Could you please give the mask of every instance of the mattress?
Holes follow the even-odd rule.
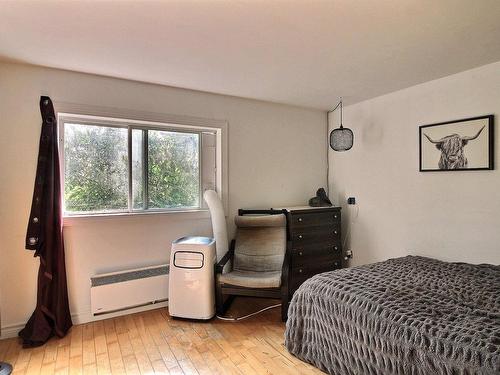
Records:
[[[423,257],[407,256],[378,263],[319,274],[306,281],[295,293],[289,308],[285,334],[285,345],[292,354],[330,374],[341,375],[378,374],[430,375],[435,374],[500,374],[500,266],[459,263],[449,263]]]

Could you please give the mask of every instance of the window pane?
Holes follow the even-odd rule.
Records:
[[[97,212],[123,210],[128,210],[128,170],[127,129],[66,123],[64,127],[65,177],[65,212]]]
[[[148,130],[148,182],[149,208],[156,208],[199,207],[200,186],[199,171],[199,135],[197,134],[150,130]]]
[[[132,191],[133,209],[144,209],[144,163],[143,152],[144,130],[138,129],[133,129],[132,132]]]

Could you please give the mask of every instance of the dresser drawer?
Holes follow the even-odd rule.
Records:
[[[308,266],[316,264],[329,263],[336,260],[340,261],[342,256],[341,252],[341,248],[340,244],[334,244],[323,247],[301,247],[292,249],[291,256],[291,267],[294,268]]]
[[[296,246],[292,246],[291,249],[292,256],[297,254],[300,255],[308,255],[313,256],[320,255],[324,253],[328,253],[335,254],[340,256],[342,248],[340,242],[340,238],[335,240],[329,241],[327,243],[307,244],[302,244],[298,243]]]
[[[290,220],[290,225],[292,229],[311,226],[317,226],[332,225],[340,222],[341,218],[341,215],[339,211],[332,211],[334,212],[310,213],[292,213]]]
[[[341,269],[341,263],[339,260],[337,265],[323,266],[319,267],[307,268],[306,267],[302,268],[292,269],[291,271],[291,275],[289,287],[289,293],[290,299],[293,294],[300,286],[304,282],[315,275],[320,273],[332,271],[336,269]]]
[[[340,223],[334,225],[317,227],[311,228],[298,228],[291,231],[291,240],[294,247],[301,244],[320,243],[336,241],[340,238]]]
[[[293,278],[289,286],[289,297],[291,300],[291,296],[292,298],[294,292],[299,288],[301,284],[305,282],[307,279],[315,275],[313,274],[311,275],[302,275],[298,277]]]
[[[333,264],[335,266],[341,262],[341,254],[339,253],[336,254],[332,252],[325,252],[322,254],[311,255],[300,251],[298,253],[292,254],[291,265],[292,268],[310,268],[315,266],[319,264],[324,264],[329,265]]]
[[[310,277],[316,274],[324,272],[330,271],[341,268],[341,259],[337,258],[338,259],[332,258],[332,259],[318,263],[309,263],[308,265],[295,267],[290,270],[291,275],[292,279],[306,277]]]

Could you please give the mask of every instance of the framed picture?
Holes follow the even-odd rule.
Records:
[[[476,170],[493,170],[494,150],[493,130],[494,116],[492,115],[478,117],[465,119],[433,124],[420,126],[419,128],[420,166],[420,171],[424,172],[431,171]]]

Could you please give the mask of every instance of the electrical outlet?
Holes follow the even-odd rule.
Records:
[[[350,197],[347,199],[347,203],[350,205],[355,205],[356,203],[355,197]]]

